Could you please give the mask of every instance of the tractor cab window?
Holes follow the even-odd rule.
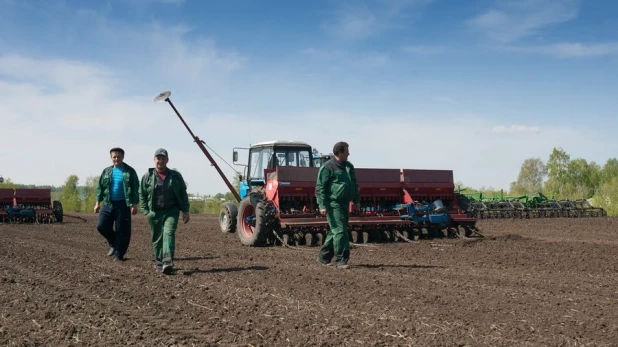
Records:
[[[263,147],[259,148],[251,148],[250,153],[249,173],[248,178],[251,180],[264,180],[264,170],[279,167],[291,166],[292,167],[310,167],[311,165],[310,150],[303,148],[284,148]]]
[[[264,169],[271,167],[269,164],[273,155],[273,147],[265,147],[263,148],[251,149],[250,160],[250,173],[249,178],[253,180],[264,180]]]
[[[282,148],[280,149],[276,149],[275,154],[276,166],[310,167],[310,154],[309,150],[295,149],[286,149]]]

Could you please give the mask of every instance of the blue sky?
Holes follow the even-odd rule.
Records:
[[[162,146],[170,151],[170,165],[179,169],[188,181],[190,193],[213,194],[227,189],[168,105],[151,101],[161,91],[172,90],[172,99],[197,136],[228,161],[233,147],[274,139],[304,140],[326,153],[340,139],[350,143],[351,161],[358,167],[452,169],[457,180],[474,187],[509,188],[525,158],[539,157],[546,161],[553,147],[561,147],[572,156],[603,163],[618,154],[618,140],[614,132],[618,125],[618,2],[602,0],[498,0],[248,1],[137,0],[113,1],[34,1],[0,0],[0,92],[5,97],[0,107],[3,149],[0,153],[0,175],[20,183],[61,185],[70,174],[77,174],[83,182],[110,164],[108,149],[119,145],[127,151],[126,161],[140,173],[151,167],[154,150]],[[229,178],[234,171],[220,162]]]

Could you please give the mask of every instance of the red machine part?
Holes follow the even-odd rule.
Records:
[[[412,203],[416,201],[433,201],[440,198],[449,209],[449,213],[455,222],[474,223],[476,219],[467,217],[459,208],[455,197],[453,175],[451,170],[428,170],[356,168],[356,176],[360,191],[361,210],[351,213],[349,224],[405,224],[409,221],[402,220],[397,212],[392,210],[392,205]],[[278,212],[281,226],[323,226],[327,225],[326,219],[318,215],[318,208],[315,196],[315,186],[318,168],[292,167],[279,167],[265,172],[267,177],[266,184],[264,189],[266,200],[272,201]]]

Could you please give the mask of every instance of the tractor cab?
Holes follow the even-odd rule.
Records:
[[[313,157],[314,166],[316,167],[320,167],[324,165],[327,161],[334,157],[332,154],[314,154]]]
[[[245,168],[244,176],[244,180],[240,179],[240,195],[242,199],[245,196],[253,189],[264,186],[265,182],[265,170],[280,167],[313,167],[314,165],[311,145],[304,142],[298,141],[268,141],[254,144],[249,149],[248,162]],[[234,154],[234,162],[238,161],[238,153],[235,149]]]

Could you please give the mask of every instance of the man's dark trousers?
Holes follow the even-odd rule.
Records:
[[[128,249],[131,236],[131,217],[130,208],[127,206],[125,201],[112,201],[112,206],[103,206],[100,211],[97,229],[100,233],[107,241],[110,247],[114,247],[114,257],[123,258]],[[115,231],[113,227],[115,224]]]

